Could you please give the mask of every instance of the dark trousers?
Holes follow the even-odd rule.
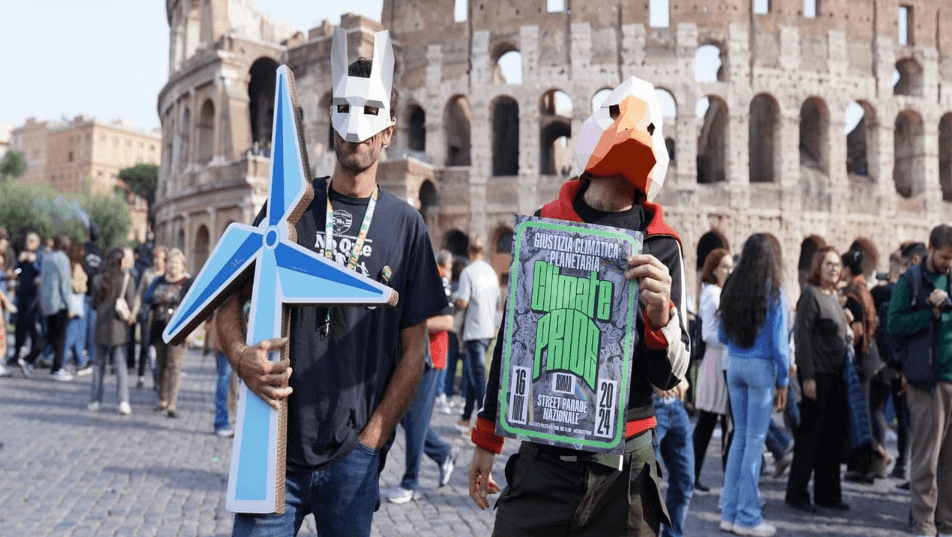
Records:
[[[26,347],[26,340],[28,335],[31,342],[35,347],[39,338],[39,333],[37,329],[37,309],[36,298],[35,297],[17,297],[15,302],[18,310],[16,317],[15,332],[15,346],[13,349],[12,358],[14,362],[19,354],[20,349]]]
[[[721,440],[722,453],[727,439],[728,429],[727,416],[707,411],[701,411],[693,432],[693,445],[695,460],[695,482],[699,481],[701,471],[708,446],[714,429],[720,417],[722,435]]]
[[[67,309],[62,309],[54,314],[45,317],[48,326],[46,335],[38,340],[34,340],[31,352],[25,359],[29,363],[33,364],[38,356],[44,349],[47,345],[51,345],[54,351],[54,358],[51,373],[55,373],[62,368],[65,351],[66,335],[66,327],[68,319],[68,313]]]
[[[906,392],[900,393],[903,389],[900,379],[893,379],[890,383],[890,388],[896,413],[897,425],[897,449],[898,453],[895,466],[894,468],[904,473],[907,467],[907,461],[910,444],[910,412],[907,400]]]
[[[810,502],[808,487],[812,474],[814,481],[814,500],[817,505],[826,506],[836,505],[842,501],[840,473],[840,461],[844,446],[844,435],[848,427],[846,387],[845,381],[840,374],[816,374],[816,401],[804,397],[801,403],[801,423],[795,434],[794,454],[786,491],[786,501],[791,503]]]

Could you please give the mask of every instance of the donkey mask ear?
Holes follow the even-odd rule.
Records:
[[[331,58],[333,95],[338,95],[342,93],[345,85],[348,74],[348,64],[347,31],[339,27],[335,27],[332,43]]]

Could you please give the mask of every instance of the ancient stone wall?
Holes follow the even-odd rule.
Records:
[[[425,212],[435,246],[461,249],[467,237],[481,236],[490,247],[498,271],[506,272],[504,252],[514,213],[531,213],[555,195],[571,165],[572,136],[591,112],[594,98],[633,74],[666,91],[673,104],[663,127],[673,157],[660,200],[667,218],[682,235],[686,265],[695,268],[701,241],[722,236],[736,253],[749,233],[768,230],[780,239],[786,261],[785,286],[792,297],[798,295],[796,265],[803,239],[814,234],[843,250],[858,236],[868,236],[880,247],[880,269],[885,269],[887,253],[906,240],[926,240],[930,227],[952,218],[952,4],[938,0],[816,2],[816,9],[802,0],[681,2],[662,13],[654,0],[565,0],[560,11],[549,12],[547,0],[384,0],[381,22],[345,15],[340,24],[349,30],[350,57],[371,56],[374,30],[388,28],[396,41],[396,86],[401,97],[396,135],[380,181]],[[252,214],[266,187],[267,172],[249,170],[256,159],[268,157],[253,140],[268,122],[255,126],[250,109],[253,63],[263,58],[288,63],[296,74],[312,171],[323,174],[332,171],[329,55],[332,26],[326,23],[306,34],[270,29],[251,39],[239,32],[212,30],[208,44],[177,64],[159,98],[165,156],[172,169],[163,175],[161,217],[172,241],[181,230],[188,245],[197,232],[179,207],[196,207],[214,177],[237,185],[229,210]],[[181,3],[170,0],[171,55],[181,56],[174,20],[188,19]],[[221,27],[219,11],[229,14],[248,0],[212,0],[212,29]],[[507,80],[499,62],[515,61],[521,80]],[[465,2],[465,20],[455,20],[455,2]],[[202,152],[200,140],[211,135],[215,146]],[[205,101],[211,101],[215,114],[202,114]],[[689,289],[694,290],[696,275],[688,270]]]

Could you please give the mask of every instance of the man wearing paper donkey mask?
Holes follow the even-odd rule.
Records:
[[[626,413],[625,446],[620,468],[603,465],[591,453],[525,441],[507,467],[507,476],[523,476],[509,482],[499,499],[493,536],[561,534],[573,527],[572,535],[656,535],[669,520],[659,492],[657,468],[651,439],[656,422],[652,400],[652,386],[668,391],[678,385],[687,370],[689,340],[685,326],[685,305],[680,238],[664,221],[661,207],[651,202],[662,186],[668,162],[662,131],[662,115],[653,85],[631,77],[615,89],[600,108],[582,125],[577,146],[577,163],[582,176],[564,183],[557,199],[545,205],[535,216],[627,228],[645,232],[643,252],[629,257],[625,278],[639,282],[640,303],[635,328],[636,340]],[[491,474],[495,455],[502,451],[503,439],[495,434],[500,385],[501,345],[495,347],[484,406],[471,435],[476,446],[469,472],[470,496],[482,510],[490,506],[489,494],[500,491]],[[504,340],[501,331],[496,341]]]
[[[394,130],[395,104],[392,93],[393,52],[388,32],[377,33],[373,61],[359,59],[348,67],[346,30],[336,28],[332,45],[333,103],[330,111],[335,131],[335,150],[338,161],[333,176],[313,180],[314,197],[295,226],[298,243],[392,288],[400,295],[396,307],[297,307],[290,309],[290,338],[267,339],[254,346],[245,346],[240,330],[240,300],[229,300],[219,310],[217,327],[231,364],[250,390],[276,409],[283,398],[288,400],[287,459],[285,510],[283,514],[236,514],[233,535],[296,535],[306,514],[314,513],[318,533],[322,536],[369,535],[373,513],[379,504],[378,478],[396,425],[413,399],[423,368],[426,319],[448,306],[424,222],[416,210],[377,186],[376,175],[380,152],[389,145]],[[289,358],[269,363],[267,353],[288,346]],[[250,285],[243,289],[240,299],[251,296]]]

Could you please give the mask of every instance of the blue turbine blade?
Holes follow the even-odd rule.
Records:
[[[238,275],[246,269],[262,246],[262,237],[257,228],[240,224],[231,224],[227,229],[170,320],[163,335],[164,341],[169,341],[193,322]]]
[[[387,304],[393,291],[388,287],[369,279],[296,244],[282,242],[274,251],[283,295],[286,302],[320,304]]]
[[[301,154],[296,122],[294,118],[294,105],[289,84],[287,67],[283,66],[278,69],[276,85],[276,103],[272,139],[273,146],[271,187],[268,204],[269,225],[274,226],[287,217],[290,210],[298,204],[306,189],[306,177]]]

